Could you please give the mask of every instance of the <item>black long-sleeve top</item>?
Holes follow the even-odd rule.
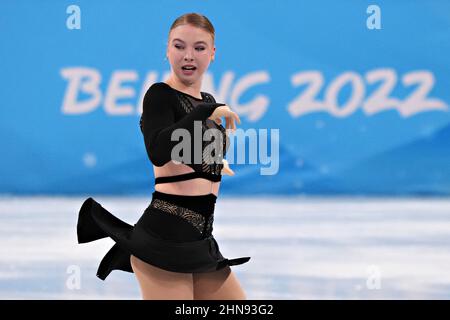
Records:
[[[201,91],[202,99],[197,98],[172,88],[167,83],[161,82],[152,84],[144,96],[143,105],[143,110],[140,121],[141,132],[142,132],[147,153],[150,160],[155,166],[161,166],[172,160],[171,153],[174,146],[180,143],[180,141],[171,141],[172,132],[177,129],[182,128],[188,130],[191,136],[191,155],[189,163],[184,163],[196,171],[210,173],[215,175],[219,175],[223,166],[222,160],[225,155],[229,145],[229,138],[227,137],[225,128],[208,119],[217,107],[225,104],[221,103],[217,103],[212,95]],[[198,139],[202,139],[204,131],[209,128],[215,128],[221,130],[223,145],[219,154],[217,163],[205,164],[206,160],[212,163],[210,156],[205,150],[208,145],[215,142],[214,136],[211,141],[202,141],[202,163],[194,163],[194,138]],[[194,121],[202,121],[202,137],[194,137]],[[211,156],[215,156],[214,151]]]

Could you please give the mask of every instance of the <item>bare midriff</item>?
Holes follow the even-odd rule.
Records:
[[[189,180],[156,184],[155,186],[155,190],[160,192],[179,195],[206,195],[211,193],[218,196],[219,188],[221,182],[214,182],[204,178],[195,178]],[[160,177],[171,176],[194,172],[192,168],[184,164],[180,164],[170,161],[160,167],[159,167],[153,165],[154,173],[154,177]]]

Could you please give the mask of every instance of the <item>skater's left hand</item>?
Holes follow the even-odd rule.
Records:
[[[223,159],[222,162],[223,160],[223,164],[224,166],[222,170],[221,169],[221,174],[224,175],[228,175],[232,176],[234,175],[234,171],[230,168],[227,160]]]

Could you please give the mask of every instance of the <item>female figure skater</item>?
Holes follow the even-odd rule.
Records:
[[[77,228],[78,242],[85,243],[110,236],[116,242],[101,261],[96,275],[104,281],[111,271],[117,269],[134,273],[140,286],[143,299],[227,299],[246,299],[246,295],[230,266],[246,263],[251,257],[228,259],[222,256],[217,242],[212,234],[214,210],[222,174],[234,175],[224,158],[229,142],[227,130],[236,130],[236,121],[240,122],[238,115],[225,104],[216,102],[211,94],[200,91],[202,78],[215,54],[214,39],[215,32],[211,23],[205,16],[191,13],[178,17],[170,28],[166,54],[171,66],[171,74],[165,82],[154,83],[145,94],[140,125],[148,157],[154,166],[155,186],[151,202],[135,225],[131,226],[113,215],[92,198],[85,200],[79,212]],[[182,154],[183,161],[173,160],[172,151],[181,141],[171,141],[172,133],[178,128],[190,133],[190,156],[184,149],[173,154]],[[214,129],[219,133],[206,142],[202,135],[209,129]],[[226,129],[221,125],[223,117],[226,121]],[[197,146],[201,146],[199,161]],[[201,127],[201,134],[193,134]],[[194,139],[203,139],[195,145]],[[212,149],[210,143],[217,147]]]

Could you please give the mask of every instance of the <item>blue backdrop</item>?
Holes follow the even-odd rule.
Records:
[[[153,169],[146,155],[139,124],[143,95],[151,83],[164,80],[170,69],[164,58],[168,31],[174,19],[183,13],[196,12],[206,15],[216,27],[216,58],[204,78],[202,91],[212,92],[218,102],[225,102],[239,113],[243,130],[267,129],[269,138],[278,136],[279,144],[269,150],[274,156],[271,160],[274,171],[269,175],[262,174],[262,168],[270,166],[259,159],[256,163],[231,164],[236,176],[224,176],[220,193],[238,195],[283,194],[450,195],[450,76],[450,1],[230,1],[4,1],[0,2],[0,62],[1,66],[0,151],[0,192],[8,194],[150,194],[153,189]]]

